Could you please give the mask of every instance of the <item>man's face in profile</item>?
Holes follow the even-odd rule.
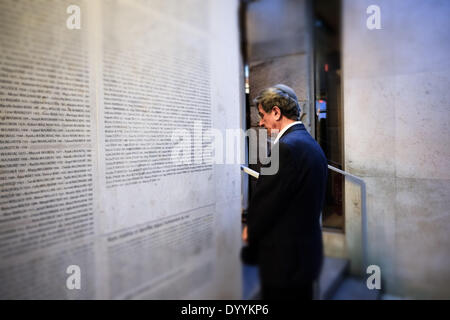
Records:
[[[270,136],[272,132],[273,129],[279,129],[276,127],[277,121],[276,123],[277,117],[277,113],[275,109],[274,108],[269,112],[268,113],[264,111],[260,103],[258,106],[258,113],[260,117],[259,126],[263,127],[267,130],[268,136]]]

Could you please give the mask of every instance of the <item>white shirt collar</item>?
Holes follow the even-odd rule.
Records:
[[[299,121],[294,121],[296,122],[293,122],[285,126],[278,134],[274,142],[274,144],[277,143],[284,133],[291,127],[297,124],[301,124],[303,122]]]

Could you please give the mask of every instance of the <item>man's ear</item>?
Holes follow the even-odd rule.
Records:
[[[274,106],[272,109],[272,112],[274,112],[274,116],[276,121],[280,120],[282,115],[281,112],[280,108],[278,106]]]

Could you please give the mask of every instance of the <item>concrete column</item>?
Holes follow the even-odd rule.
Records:
[[[447,56],[450,51],[450,21],[448,17],[450,2],[445,0],[416,1],[408,0],[343,0],[343,79],[345,162],[346,170],[363,178],[367,184],[369,264],[380,265],[383,279],[382,289],[389,293],[418,298],[450,298],[450,210],[450,111],[450,61]],[[358,272],[360,257],[360,217],[359,190],[346,184],[346,230],[348,251],[353,259],[352,270]],[[365,24],[369,15],[365,11],[373,3],[381,8],[381,29],[369,30]]]
[[[262,0],[248,3],[246,22],[248,46],[247,48],[250,71],[250,95],[252,100],[263,88],[279,83],[283,83],[293,88],[296,93],[303,111],[306,115],[302,120],[310,132],[314,122],[312,105],[313,93],[313,84],[312,79],[313,65],[311,7],[308,0]],[[258,114],[256,105],[251,107],[251,127],[258,127]]]

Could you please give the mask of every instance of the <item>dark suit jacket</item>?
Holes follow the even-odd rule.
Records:
[[[323,259],[322,235],[320,225],[320,217],[326,190],[327,170],[327,160],[321,148],[306,130],[303,124],[296,124],[287,130],[278,142],[279,146],[279,168],[277,173],[273,175],[260,175],[248,209],[248,245],[242,249],[241,256],[244,262],[259,265],[260,277],[262,285],[277,287],[294,287],[317,278],[320,272]]]

